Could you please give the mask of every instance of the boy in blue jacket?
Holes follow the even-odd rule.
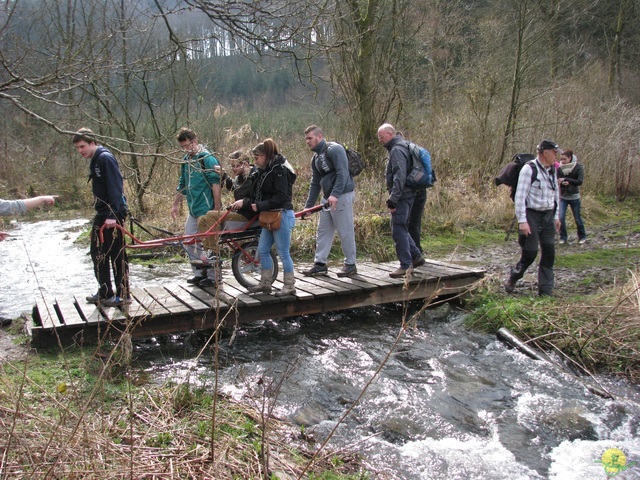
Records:
[[[75,133],[72,141],[79,154],[90,161],[89,181],[91,181],[94,200],[95,215],[90,236],[91,241],[90,252],[94,267],[94,272],[99,285],[97,293],[86,298],[89,303],[100,303],[104,306],[120,306],[129,302],[129,268],[123,233],[115,228],[116,224],[122,226],[127,214],[127,208],[124,193],[123,178],[116,159],[108,149],[97,143],[94,132],[87,128],[82,128]],[[116,288],[114,292],[111,280],[111,268],[113,271]],[[99,231],[105,225],[102,243],[99,238]]]

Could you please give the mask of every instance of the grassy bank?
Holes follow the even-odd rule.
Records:
[[[6,478],[218,478],[222,479],[299,478],[306,470],[305,479],[355,479],[368,478],[361,471],[358,459],[345,453],[326,452],[311,460],[315,444],[303,431],[277,419],[271,414],[274,385],[262,385],[262,403],[255,405],[241,404],[221,395],[215,396],[215,380],[210,384],[192,383],[189,378],[179,384],[168,382],[159,384],[142,371],[128,366],[129,348],[125,340],[103,355],[100,350],[75,349],[58,354],[29,355],[24,361],[0,363],[0,416],[3,432],[1,445],[3,454],[2,473]]]

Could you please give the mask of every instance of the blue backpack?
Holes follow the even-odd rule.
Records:
[[[434,183],[437,179],[431,163],[431,157],[429,151],[425,148],[417,145],[409,141],[407,145],[410,153],[411,167],[407,177],[406,183],[410,188],[417,189],[428,188],[433,187]]]

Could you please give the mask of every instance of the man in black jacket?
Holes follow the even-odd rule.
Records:
[[[410,153],[408,147],[402,136],[396,134],[396,130],[392,125],[385,123],[378,128],[378,141],[389,151],[389,156],[386,169],[386,185],[389,197],[386,203],[391,215],[391,228],[397,256],[401,267],[388,275],[393,278],[401,278],[412,273],[414,267],[425,265],[425,260],[409,233],[409,215],[417,192],[406,185],[406,180],[411,166]]]
[[[94,218],[90,236],[91,242],[90,251],[99,288],[97,293],[86,298],[89,303],[100,303],[104,306],[120,306],[129,302],[129,292],[128,275],[129,269],[123,234],[115,225],[122,226],[127,213],[127,208],[123,190],[123,178],[116,160],[109,150],[97,143],[94,133],[90,129],[84,128],[77,131],[73,137],[73,144],[79,154],[90,161],[90,169],[89,180],[91,181],[96,213]],[[111,271],[112,267],[116,288],[114,293],[111,280]],[[103,242],[100,241],[99,232],[104,225]]]

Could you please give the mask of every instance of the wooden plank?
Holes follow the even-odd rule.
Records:
[[[435,260],[431,259],[426,259],[426,263],[445,267],[462,271],[472,273],[476,273],[484,275],[485,271],[479,268],[475,268],[464,265],[461,265],[454,262],[449,263]]]
[[[102,313],[106,321],[117,321],[121,322],[126,321],[126,317],[123,313],[121,309],[125,309],[129,307],[126,304],[121,307],[109,306],[105,306],[100,303],[99,302],[98,306]]]
[[[248,294],[247,290],[239,284],[235,278],[234,279],[232,275],[224,280],[224,291],[232,297],[236,299],[238,305],[245,306],[243,305],[252,306],[259,306],[262,302],[256,299],[250,294]]]
[[[379,287],[382,286],[391,285],[395,283],[388,275],[385,271],[381,272],[377,264],[371,264],[367,262],[358,265],[358,276],[363,278],[367,281]]]
[[[337,277],[333,280],[345,285],[349,285],[354,287],[359,290],[374,290],[379,287],[373,283],[366,277],[357,274],[350,277]]]
[[[171,312],[152,297],[144,290],[139,288],[134,288],[136,289],[131,289],[131,295],[138,303],[144,307],[144,308],[152,317],[158,315],[165,315]]]
[[[229,299],[228,303],[222,300],[223,295],[212,296],[206,291],[197,287],[193,286],[187,286],[181,285],[180,287],[188,294],[199,300],[199,301],[207,306],[207,310],[219,308],[227,308],[229,304],[234,304],[233,299]]]
[[[365,277],[358,278],[357,274],[350,277],[340,277],[328,275],[328,276],[321,277],[324,281],[348,291],[371,290],[377,287],[368,282]]]
[[[95,326],[100,323],[105,323],[106,321],[103,313],[98,309],[96,305],[90,304],[91,305],[88,309],[83,306],[83,313],[85,316],[88,326]]]
[[[349,294],[352,290],[348,286],[336,284],[330,277],[322,275],[323,276],[316,276],[312,277],[304,276],[300,280],[306,283],[309,283],[315,286],[331,291],[335,295]]]
[[[36,302],[42,324],[43,329],[53,329],[59,327],[61,324],[57,316],[55,308],[53,303],[48,302],[43,299],[38,299]]]
[[[205,312],[209,307],[209,306],[204,303],[191,295],[177,285],[165,285],[162,287],[195,313]]]
[[[165,289],[161,287],[155,287],[145,287],[145,290],[149,296],[153,297],[159,304],[161,304],[173,314],[180,313],[191,312],[190,308],[186,306]]]
[[[86,325],[86,321],[80,314],[76,306],[75,300],[60,300],[56,299],[55,302],[56,307],[59,313],[58,314],[61,319],[66,326],[80,326],[82,327]]]
[[[311,293],[315,297],[331,296],[336,294],[336,292],[328,288],[321,286],[321,283],[313,279],[316,277],[309,277],[301,276],[300,278],[296,278],[296,288]]]

